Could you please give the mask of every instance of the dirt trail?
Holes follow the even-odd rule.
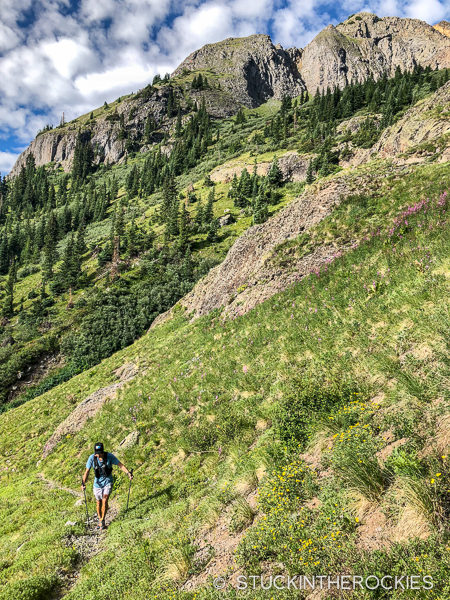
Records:
[[[89,526],[87,523],[83,534],[68,534],[64,539],[64,544],[68,547],[75,547],[78,553],[78,559],[71,572],[60,571],[58,574],[63,584],[55,590],[48,600],[61,600],[67,595],[76,584],[82,568],[93,556],[102,551],[105,545],[105,537],[108,531],[101,531],[98,527],[98,520],[94,502],[88,495]],[[57,482],[48,478],[42,473],[38,473],[37,477],[47,485],[49,489],[57,489],[65,492],[77,498],[76,505],[84,504],[84,496],[83,492],[63,486]],[[119,507],[114,497],[110,501],[106,521],[107,526],[115,519],[119,512]]]
[[[37,475],[40,480],[44,482],[48,485],[49,489],[58,489],[66,492],[76,497],[80,498],[84,495],[80,491],[74,490],[70,488],[62,486],[57,482],[53,480],[47,478],[44,473],[41,472]]]

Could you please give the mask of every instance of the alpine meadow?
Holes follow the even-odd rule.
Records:
[[[147,86],[58,125],[42,128],[0,185],[0,600],[134,600],[409,599],[444,600],[450,598],[450,424],[448,372],[450,241],[448,215],[450,177],[450,25],[362,12],[323,30],[304,48],[283,49],[264,34],[223,40],[194,51],[173,73],[157,75]],[[99,442],[121,462],[123,473],[116,467],[108,510],[99,529],[90,478],[85,491],[80,487],[85,464]],[[368,585],[323,587],[304,582],[358,576]],[[276,577],[283,584],[296,576],[297,586],[272,585]]]

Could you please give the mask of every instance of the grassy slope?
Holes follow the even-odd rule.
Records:
[[[98,269],[97,260],[88,252],[84,259],[83,270],[89,277],[85,284],[73,292],[74,309],[66,310],[69,298],[67,293],[56,296],[54,305],[49,312],[49,319],[52,326],[49,330],[21,325],[17,316],[12,319],[8,330],[18,342],[12,353],[8,346],[0,350],[1,369],[9,373],[8,382],[16,385],[15,376],[17,372],[27,372],[28,363],[38,362],[44,357],[55,354],[55,341],[68,331],[76,330],[83,312],[76,304],[93,287],[109,286],[106,276],[108,269]],[[218,120],[217,125],[220,129],[222,140],[231,138],[242,141],[245,147],[252,147],[252,152],[239,150],[231,155],[220,147],[212,146],[198,166],[178,178],[179,191],[187,195],[187,190],[193,184],[197,196],[205,206],[210,188],[204,185],[204,177],[216,166],[236,160],[251,173],[254,162],[269,161],[285,152],[272,150],[269,143],[259,150],[248,141],[255,131],[261,131],[267,117],[276,113],[280,105],[279,101],[272,101],[256,109],[247,109],[248,123],[235,128],[234,118]],[[147,230],[152,229],[156,235],[156,244],[163,244],[164,227],[153,220],[161,199],[161,192],[156,192],[148,197],[127,199],[125,184],[127,175],[135,164],[142,169],[147,153],[139,154],[122,164],[114,165],[110,168],[100,170],[93,176],[97,186],[115,176],[120,186],[118,197],[114,203],[125,202],[125,221],[129,222],[134,216],[137,224]],[[252,223],[252,218],[233,206],[233,201],[227,195],[230,183],[219,183],[215,185],[216,199],[214,206],[214,217],[219,217],[228,211],[234,216],[234,222],[220,230],[217,243],[212,244],[206,241],[206,233],[193,236],[191,247],[194,257],[222,261],[232,244]],[[29,293],[38,290],[42,275],[38,272],[21,277],[15,286],[15,299],[16,311],[22,301],[25,310],[31,306],[33,300],[28,298]],[[111,223],[110,215],[105,220],[88,225],[85,238],[89,248],[93,249],[109,238]],[[281,188],[279,200],[269,208],[269,214],[273,214],[298,195],[304,185],[291,183]],[[49,378],[57,374],[64,361],[64,356],[47,374]],[[131,269],[125,269],[123,276],[135,277],[136,260],[132,260]],[[19,392],[8,406],[15,406],[23,402],[25,396]],[[61,256],[70,234],[57,245]],[[111,112],[117,101],[106,108],[101,107],[95,112]],[[0,281],[0,290],[5,288],[7,276],[1,276]],[[195,203],[188,208],[193,218],[198,207]],[[57,186],[61,174],[54,177]],[[114,212],[114,204],[109,210],[109,215]],[[4,365],[5,357],[10,361]],[[21,357],[35,357],[27,360]],[[296,145],[291,139],[291,147]]]
[[[435,591],[425,597],[445,597],[445,543],[440,512],[435,519],[423,512],[422,541],[404,539],[401,546],[364,554],[358,547],[359,527],[365,523],[364,499],[351,492],[358,479],[354,471],[345,482],[339,478],[355,449],[371,463],[374,453],[387,444],[382,435],[389,430],[394,439],[408,439],[392,470],[394,474],[372,504],[384,510],[395,528],[409,505],[396,491],[401,477],[412,473],[439,508],[443,504],[446,461],[437,449],[423,458],[421,451],[432,439],[444,407],[442,400],[447,315],[445,308],[448,249],[443,210],[423,212],[391,237],[385,235],[399,209],[440,191],[450,183],[447,165],[430,165],[401,178],[385,176],[366,201],[351,200],[319,226],[318,237],[330,240],[339,235],[362,238],[368,231],[382,231],[337,261],[319,277],[310,277],[235,321],[222,323],[215,314],[190,324],[182,314],[87,372],[0,418],[1,491],[0,598],[47,598],[55,582],[53,575],[73,571],[79,557],[76,543],[64,543],[68,532],[83,536],[83,506],[75,507],[73,495],[49,488],[37,476],[38,472],[76,490],[84,461],[94,441],[100,438],[136,471],[130,514],[124,519],[127,482],[119,475],[115,495],[122,511],[107,533],[103,551],[82,568],[80,580],[67,597],[74,600],[168,598],[178,594],[191,598],[194,592],[179,592],[179,584],[203,568],[194,558],[196,544],[204,538],[204,524],[214,524],[227,506],[236,529],[247,526],[254,515],[244,507],[255,484],[260,488],[259,521],[247,530],[238,552],[238,567],[254,573],[268,562],[282,563],[287,571],[320,572],[399,572],[412,565],[440,579]],[[77,434],[66,439],[47,459],[41,460],[42,447],[55,427],[90,393],[116,380],[113,371],[127,361],[139,365],[139,376]],[[297,399],[304,388],[316,390],[338,389],[321,417],[300,425],[300,438],[284,443],[280,439],[286,417],[285,399]],[[308,477],[285,490],[282,477],[304,467],[297,444],[312,446],[336,433],[344,439],[339,450],[332,440]],[[118,443],[133,429],[141,432],[139,445],[121,453]],[[369,432],[356,442],[350,437],[356,421]],[[311,497],[319,497],[320,508],[305,508],[306,520],[299,511]],[[314,539],[313,562],[304,552],[307,539]],[[337,423],[332,433],[322,424],[332,415]],[[210,584],[195,597],[214,598]],[[336,551],[322,537],[339,538]],[[347,405],[348,419],[337,416],[341,405]],[[354,392],[360,393],[361,406],[352,403]],[[382,401],[378,410],[369,400],[375,397]],[[79,522],[75,527],[64,526],[67,519]],[[298,252],[303,252],[304,239],[298,239]],[[412,510],[420,511],[420,503],[412,503]],[[281,469],[274,481],[269,473]],[[332,523],[339,513],[339,529]],[[352,511],[347,497],[353,494]]]

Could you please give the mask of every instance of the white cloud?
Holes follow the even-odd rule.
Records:
[[[66,79],[72,78],[79,70],[84,69],[89,65],[97,67],[99,62],[94,53],[85,43],[68,38],[62,38],[56,41],[44,41],[40,46],[43,53],[50,61],[57,72],[60,76]]]
[[[208,2],[197,8],[188,7],[182,15],[175,19],[171,27],[166,26],[161,29],[157,38],[159,46],[168,54],[176,57],[177,63],[184,59],[191,51],[205,44],[220,40],[233,35],[232,9],[224,3]]]
[[[407,16],[420,19],[430,23],[434,23],[444,19],[444,17],[448,16],[450,6],[448,1],[444,3],[442,3],[437,0],[415,0],[407,5],[405,11]]]
[[[17,159],[19,154],[10,152],[6,152],[0,151],[0,174],[4,175],[8,173],[11,169]]]

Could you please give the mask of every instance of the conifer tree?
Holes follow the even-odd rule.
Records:
[[[238,111],[235,118],[235,123],[236,125],[240,124],[244,124],[247,120],[243,109],[242,106]]]
[[[217,236],[219,227],[217,219],[213,218],[208,227],[207,240],[210,242],[214,242],[217,240]]]
[[[49,282],[53,277],[53,269],[54,265],[58,259],[57,244],[58,235],[57,222],[54,212],[51,212],[49,220],[46,229],[44,241],[42,269],[44,279]]]
[[[201,230],[204,220],[204,209],[202,201],[200,199],[197,204],[196,213],[194,219],[195,224],[197,228],[197,230]]]
[[[306,176],[306,180],[305,180],[307,184],[311,184],[314,181],[313,166],[312,160],[310,160],[308,166]]]
[[[277,158],[275,158],[267,175],[269,183],[275,187],[280,187],[283,183],[283,175],[279,167]]]
[[[2,313],[4,317],[10,318],[14,313],[14,287],[16,276],[16,268],[15,261],[13,260],[10,267],[6,284],[6,293],[3,305]]]
[[[213,206],[215,199],[215,190],[213,187],[209,192],[206,206],[203,217],[205,225],[208,227],[210,225],[214,218],[214,213]]]
[[[133,218],[129,227],[127,231],[127,251],[129,256],[132,257],[136,256],[137,252],[137,229],[136,224],[134,218]]]
[[[175,135],[177,138],[181,137],[182,133],[182,122],[181,113],[181,109],[179,106],[178,110],[176,124],[175,131]]]
[[[185,203],[183,203],[181,208],[179,228],[178,247],[179,245],[180,250],[184,251],[188,248],[189,244],[189,212],[187,211]]]
[[[268,217],[268,208],[267,203],[262,192],[262,190],[257,196],[253,212],[253,223],[258,224],[262,223],[266,221]]]

